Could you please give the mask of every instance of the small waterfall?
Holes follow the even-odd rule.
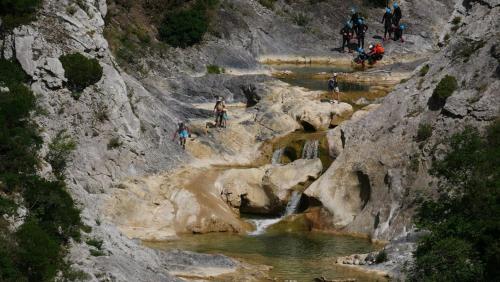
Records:
[[[280,149],[275,150],[272,156],[272,162],[270,162],[274,165],[279,164],[281,164],[281,160],[284,150],[284,148],[280,148]]]
[[[293,191],[290,199],[287,205],[284,213],[281,217],[277,218],[265,219],[255,219],[247,220],[251,223],[255,225],[256,229],[248,234],[253,236],[258,235],[264,234],[267,228],[272,225],[277,223],[287,216],[296,213],[299,206],[302,194],[301,192]]]
[[[302,153],[302,159],[314,159],[319,157],[319,140],[307,140],[305,144],[304,145]]]
[[[297,191],[293,191],[291,197],[290,201],[287,204],[284,216],[287,216],[296,213],[297,210],[301,199],[302,193]]]

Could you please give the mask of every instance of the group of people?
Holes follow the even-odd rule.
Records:
[[[357,45],[356,50],[358,54],[354,61],[355,62],[364,66],[366,60],[369,64],[373,64],[382,59],[384,54],[384,49],[381,43],[374,44],[370,44],[368,53],[365,50],[365,38],[368,27],[365,19],[353,8],[351,18],[346,23],[339,33],[342,35],[342,43],[341,52],[345,52],[345,47],[347,47],[349,52],[352,52],[350,41],[355,37],[357,40]],[[405,28],[405,25],[400,23],[402,16],[402,12],[397,2],[393,3],[393,11],[391,8],[387,7],[381,21],[384,25],[384,36],[383,41],[387,40],[387,36],[388,34],[390,39],[394,34],[393,40],[404,42],[403,37],[403,32]]]
[[[213,111],[215,118],[215,128],[226,128],[227,124],[228,117],[227,108],[223,97],[218,97],[215,104]],[[179,143],[183,149],[185,149],[187,137],[191,137],[191,133],[189,129],[184,122],[179,122],[177,130],[174,133],[172,140],[173,142],[178,136],[179,140]]]

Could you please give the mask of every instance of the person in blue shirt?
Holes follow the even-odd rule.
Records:
[[[187,138],[191,136],[189,128],[182,122],[181,121],[178,125],[178,129],[176,130],[172,139],[173,142],[178,135],[179,138],[179,142],[183,149],[185,149],[186,142]]]

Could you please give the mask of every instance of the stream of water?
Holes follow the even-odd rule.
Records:
[[[243,235],[224,233],[214,233],[198,235],[183,235],[179,240],[159,243],[146,243],[147,246],[160,249],[179,249],[205,253],[220,253],[233,257],[243,259],[247,262],[272,266],[270,274],[274,281],[313,281],[314,278],[323,277],[330,279],[357,279],[354,281],[387,281],[377,276],[362,273],[334,264],[335,257],[359,253],[366,253],[376,250],[377,246],[364,239],[312,232],[288,232],[280,229],[272,228],[272,232],[267,232],[268,228],[297,212],[303,193],[294,190],[282,216],[274,218],[250,217],[245,219],[256,227],[250,234]],[[272,149],[269,153],[269,160],[272,165],[282,165],[300,158],[307,159],[320,158],[326,170],[331,163],[325,132],[297,132],[276,140],[271,144]],[[282,65],[274,68],[280,70],[291,70],[294,75],[278,77],[282,80],[296,86],[300,86],[313,90],[326,90],[326,79],[317,77],[317,73],[350,72],[354,71],[349,67],[303,67]],[[377,98],[379,94],[370,94],[369,86],[355,83],[345,83],[340,85],[343,92],[349,92],[347,96],[353,101],[362,97],[370,99]],[[288,224],[286,220],[279,224]]]

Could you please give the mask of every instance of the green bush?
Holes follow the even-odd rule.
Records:
[[[201,42],[203,35],[207,32],[209,24],[209,19],[207,15],[207,12],[202,4],[198,4],[186,9],[178,9],[171,12],[166,15],[161,24],[159,30],[159,35],[161,40],[172,46],[184,48],[194,45]],[[203,3],[203,1],[198,1],[198,3]]]
[[[120,137],[114,137],[110,139],[107,145],[107,149],[109,150],[116,149],[120,147],[121,147],[122,143],[119,138]]]
[[[433,93],[433,97],[437,98],[440,100],[445,100],[450,96],[452,95],[454,91],[458,88],[458,83],[455,77],[448,75],[446,75],[438,84],[436,88],[434,89]]]
[[[30,217],[36,217],[40,226],[52,236],[62,242],[67,242],[70,237],[76,240],[80,240],[80,229],[82,225],[80,217],[80,211],[76,208],[73,200],[66,190],[64,182],[58,181],[48,181],[37,177],[33,177],[27,181],[25,190],[23,196],[27,204],[30,208]]]
[[[259,3],[263,6],[271,10],[275,9],[274,8],[274,6],[277,0],[259,0]]]
[[[64,179],[64,173],[68,163],[70,159],[71,152],[75,150],[76,144],[74,140],[63,130],[57,133],[57,134],[49,145],[49,151],[46,157],[46,161],[51,164],[54,175],[59,179],[62,180]]]
[[[417,142],[421,142],[426,140],[432,136],[432,132],[433,130],[431,125],[429,124],[423,123],[419,125],[417,133],[416,140]]]
[[[9,86],[13,84],[17,84],[21,82],[25,82],[27,80],[27,76],[22,69],[20,65],[16,62],[11,61],[3,59],[0,59],[0,87],[2,84],[8,87]]]
[[[375,259],[376,264],[385,262],[389,259],[388,258],[387,254],[385,250],[381,250],[377,255]]]
[[[306,14],[302,13],[298,13],[293,16],[293,21],[296,25],[304,27],[305,26],[309,23],[310,19]]]
[[[95,247],[98,250],[102,250],[103,241],[98,239],[89,239],[86,241],[87,245]]]
[[[62,261],[62,257],[60,255],[61,249],[58,243],[52,239],[50,235],[45,232],[35,221],[31,220],[22,225],[20,229],[16,233],[16,238],[19,245],[18,256],[18,267],[28,279],[28,281],[50,281],[56,275],[58,268]]]
[[[428,72],[430,68],[430,67],[428,64],[424,66],[420,69],[419,74],[422,77],[424,77]]]
[[[102,78],[103,70],[99,63],[97,59],[88,59],[83,55],[79,53],[74,53],[59,57],[65,71],[65,76],[67,79],[69,88],[73,91],[83,91],[87,87],[96,83]]]
[[[9,30],[16,27],[20,25],[26,24],[30,22],[35,19],[35,15],[37,8],[41,5],[42,0],[0,0],[0,16],[2,19],[2,28]]]
[[[210,74],[221,74],[225,72],[225,69],[216,65],[207,65],[207,73]]]
[[[431,232],[419,241],[415,255],[415,263],[410,272],[410,281],[500,281],[500,275],[500,236],[500,188],[500,121],[496,120],[489,128],[485,138],[481,137],[476,129],[468,128],[461,133],[455,135],[447,142],[450,148],[446,156],[432,165],[431,174],[439,178],[439,199],[425,201],[419,209],[416,220],[417,226]]]

